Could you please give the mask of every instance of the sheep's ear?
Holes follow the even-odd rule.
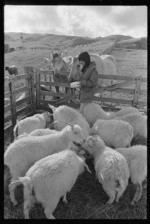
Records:
[[[53,59],[53,51],[51,49],[50,54],[50,61],[54,60]]]
[[[51,113],[47,111],[47,115],[52,116],[53,116],[53,113]]]
[[[61,49],[58,54],[60,57],[63,57],[63,51]]]
[[[84,162],[84,165],[88,172],[91,173],[92,173],[89,168],[87,164]]]
[[[69,56],[68,60],[70,62],[68,62],[70,66],[73,62],[73,57],[71,56]]]
[[[52,108],[53,114],[55,112],[57,108],[49,104],[48,105],[48,106],[51,110]]]
[[[104,179],[104,178],[102,174],[100,172],[100,176],[103,181]]]
[[[71,124],[68,124],[72,127],[71,128],[76,135],[77,133],[77,129],[75,125]]]

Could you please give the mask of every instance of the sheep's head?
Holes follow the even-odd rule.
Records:
[[[86,141],[85,144],[85,148],[88,152],[92,154],[92,155],[99,150],[100,150],[105,148],[105,144],[101,138],[97,135],[92,135],[94,136],[89,136]]]
[[[46,122],[47,123],[51,123],[53,120],[53,115],[50,113],[46,111],[46,112],[43,113],[44,118]]]
[[[67,134],[69,138],[73,141],[81,144],[85,142],[85,136],[84,136],[82,128],[78,125],[74,125],[70,124],[71,125],[67,126]]]

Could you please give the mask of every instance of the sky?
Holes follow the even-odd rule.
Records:
[[[99,37],[103,37],[116,34],[127,35],[137,38],[142,37],[147,37],[147,6],[90,6],[73,5],[67,6],[60,5],[54,6],[50,5],[46,6],[36,6],[8,5],[4,5],[4,32],[13,32],[36,33],[40,33],[42,34],[47,33],[60,35],[81,36],[94,38]]]

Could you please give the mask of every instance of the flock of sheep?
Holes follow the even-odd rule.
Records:
[[[96,177],[109,197],[108,204],[118,201],[123,194],[128,184],[129,178],[136,187],[136,192],[131,203],[133,204],[139,200],[142,194],[142,186],[143,182],[147,177],[147,146],[141,145],[137,145],[131,146],[132,139],[138,136],[147,138],[147,116],[140,114],[138,109],[131,107],[127,107],[122,109],[117,112],[112,112],[106,113],[97,103],[91,103],[86,105],[82,114],[73,108],[63,105],[56,107],[49,105],[51,109],[52,113],[46,112],[29,117],[19,121],[14,128],[14,142],[9,145],[4,155],[4,164],[8,166],[12,177],[11,182],[9,185],[10,198],[14,205],[17,205],[14,192],[17,185],[23,184],[24,188],[24,217],[29,219],[29,214],[30,208],[34,205],[35,201],[42,203],[46,218],[51,219],[55,219],[53,213],[62,196],[64,203],[68,202],[66,197],[67,193],[71,190],[80,174],[86,170],[91,173],[86,163],[86,160],[93,157],[95,172]]]

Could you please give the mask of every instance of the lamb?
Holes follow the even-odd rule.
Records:
[[[94,136],[89,136],[86,141],[85,146],[85,150],[87,150],[94,158],[94,165],[96,173],[98,180],[102,185],[103,188],[109,197],[109,200],[106,202],[109,204],[113,203],[116,198],[116,203],[122,195],[126,188],[128,184],[128,180],[130,176],[129,169],[127,162],[123,155],[122,155],[118,152],[106,146],[105,145],[102,139],[97,135]]]
[[[83,115],[89,124],[91,128],[92,127],[94,123],[95,123],[97,119],[106,119],[104,120],[112,119],[116,117],[119,117],[124,115],[127,114],[135,112],[140,113],[137,108],[131,107],[122,108],[122,109],[116,112],[106,112],[102,109],[100,105],[96,103],[90,103],[85,106],[83,111]]]
[[[128,122],[133,128],[133,138],[139,136],[146,138],[147,138],[147,118],[146,114],[145,116],[138,113],[133,113],[129,114],[119,117],[114,118],[114,120],[120,120]]]
[[[51,115],[49,112],[45,112],[41,114],[36,114],[30,117],[28,117],[22,120],[18,121],[14,128],[13,133],[14,131],[14,138],[16,138],[18,136],[24,134],[22,133],[26,133],[28,134],[37,129],[42,129],[46,127],[48,123],[52,120]]]
[[[136,184],[136,192],[133,199],[131,203],[132,205],[140,199],[142,194],[142,182],[146,179],[147,175],[147,147],[142,145],[135,145],[129,148],[118,148],[114,150],[120,153],[126,158],[129,167],[130,173],[131,181],[135,186]]]
[[[82,129],[79,125],[67,125],[62,131],[48,135],[40,136],[37,139],[37,136],[29,136],[21,138],[16,140],[11,144],[8,147],[4,154],[4,164],[9,167],[10,172],[12,176],[12,181],[14,181],[18,179],[18,177],[25,175],[25,172],[37,161],[42,158],[55,153],[63,150],[70,147],[73,141],[77,142],[82,144],[85,140]],[[13,195],[10,195],[11,200],[14,204],[18,203],[15,200]]]
[[[133,130],[132,126],[128,123],[124,121],[118,120],[104,120],[98,119],[94,124],[91,129],[90,134],[93,135],[99,135],[103,140],[107,146],[114,148],[125,147],[130,146],[133,136]]]
[[[89,135],[90,129],[89,125],[85,119],[80,112],[79,112],[72,108],[65,105],[62,105],[57,108],[49,104],[47,105],[52,109],[53,113],[53,115],[54,121],[59,120],[74,124],[79,124],[82,129],[85,136],[86,139]],[[54,128],[55,129],[59,131],[63,129],[63,128],[67,125],[61,122],[57,122],[59,123],[55,123]]]
[[[71,190],[75,183],[79,175],[84,171],[84,166],[91,173],[88,167],[85,163],[83,159],[76,155],[76,153],[67,149],[65,150],[46,157],[38,161],[29,169],[24,177],[20,177],[18,181],[10,183],[10,190],[13,191],[15,187],[21,183],[24,185],[24,215],[27,220],[29,217],[29,211],[35,201],[36,200],[43,204],[45,214],[48,219],[56,219],[52,214],[57,206],[58,203],[61,197],[63,197],[63,201],[67,204],[66,194]],[[32,190],[34,189],[35,199],[32,194]]]

